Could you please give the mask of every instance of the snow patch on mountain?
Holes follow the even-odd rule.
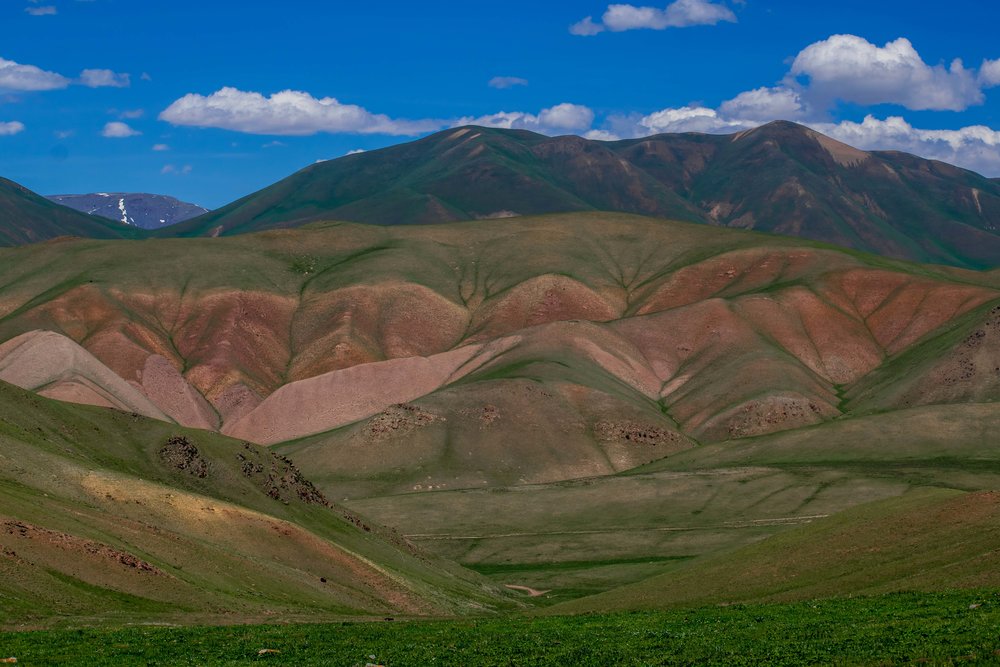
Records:
[[[178,223],[206,213],[208,209],[184,202],[168,196],[143,193],[100,193],[73,195],[54,195],[47,197],[52,201],[85,213],[113,220],[120,223],[147,229],[154,229]]]

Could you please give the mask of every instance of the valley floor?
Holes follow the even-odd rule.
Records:
[[[783,604],[710,606],[661,612],[540,617],[512,616],[481,620],[350,623],[328,625],[247,626],[200,628],[134,627],[110,630],[64,630],[0,635],[0,655],[16,657],[22,665],[232,665],[254,663],[282,665],[435,665],[656,665],[953,664],[995,664],[1000,661],[1000,594],[994,591],[965,591],[933,594],[906,593]]]

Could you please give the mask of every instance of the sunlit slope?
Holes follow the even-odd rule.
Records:
[[[433,489],[397,491],[386,474],[372,474],[366,484],[357,479],[350,483],[318,473],[321,487],[342,489],[352,507],[401,529],[417,543],[484,573],[500,583],[522,585],[549,591],[542,602],[552,604],[668,572],[680,573],[718,555],[865,503],[893,498],[929,488],[975,491],[995,489],[1000,485],[1000,452],[995,435],[1000,426],[1000,403],[921,406],[860,417],[847,417],[812,427],[691,448],[626,472],[555,483],[456,488],[443,483]],[[856,582],[846,581],[837,594],[855,593]],[[305,452],[294,454],[297,460],[313,462]],[[316,456],[316,464],[321,471],[326,459]]]
[[[477,127],[453,128],[413,142],[314,164],[265,189],[205,215],[164,230],[161,234],[175,236],[216,236],[299,226],[317,220],[337,219],[385,225],[427,224],[481,218],[486,225],[512,215],[530,216],[561,212],[614,211],[800,236],[894,257],[980,268],[995,267],[1000,261],[1000,188],[995,181],[954,166],[901,153],[860,151],[798,124],[779,121],[733,135],[667,134],[615,142],[593,141],[574,136],[548,137],[524,131]]]
[[[484,612],[509,603],[477,577],[419,551],[402,538],[330,503],[288,462],[256,446],[111,410],[74,406],[37,397],[0,382],[0,593],[4,600],[0,625],[157,620],[200,622],[326,618],[340,616]]]
[[[346,495],[370,495],[376,488],[383,493],[545,482],[616,473],[694,446],[659,404],[660,380],[650,371],[637,350],[609,331],[590,323],[567,322],[541,326],[499,340],[464,361],[439,388],[409,402],[390,405],[371,416],[330,431],[279,446],[279,450],[297,460],[307,461],[317,482]],[[282,407],[262,413],[277,421]]]
[[[711,558],[692,567],[554,607],[552,611],[571,612],[661,608],[696,604],[799,600],[896,591],[934,591],[961,588],[995,588],[1000,582],[998,559],[1000,552],[1000,495],[994,492],[966,493],[941,489],[926,489],[888,500],[861,506],[770,538],[762,542]]]
[[[299,229],[219,239],[161,240],[132,243],[84,241],[0,251],[0,341],[43,330],[58,333],[83,348],[173,421],[272,443],[340,429],[449,388],[465,397],[467,415],[438,407],[428,433],[455,428],[462,443],[480,432],[471,414],[496,407],[512,381],[552,386],[530,401],[532,410],[566,426],[567,439],[598,453],[603,432],[622,435],[632,426],[606,423],[609,412],[647,415],[643,424],[701,442],[721,441],[821,423],[861,404],[868,377],[910,378],[915,367],[895,360],[931,347],[990,308],[999,295],[994,275],[902,263],[785,238],[614,214],[591,213],[422,227],[381,227],[326,223]],[[88,365],[26,386],[61,397],[121,407],[124,388],[95,388],[77,379],[105,376]],[[49,365],[67,343],[32,333],[39,365]],[[925,403],[965,401],[965,394],[936,394],[917,385]],[[646,456],[611,454],[610,470]],[[599,397],[596,409],[578,409],[588,391]],[[529,399],[512,397],[506,413],[522,409]],[[983,401],[988,392],[968,395]]]

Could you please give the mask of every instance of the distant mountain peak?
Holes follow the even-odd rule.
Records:
[[[75,237],[104,238],[132,238],[138,235],[138,230],[111,220],[87,215],[49,200],[12,181],[0,178],[0,246],[31,244],[56,238]]]
[[[116,221],[127,225],[144,229],[156,229],[185,221],[206,213],[208,209],[181,201],[169,196],[144,193],[119,193],[99,192],[90,194],[66,195],[53,195],[46,198],[50,200],[78,211]]]

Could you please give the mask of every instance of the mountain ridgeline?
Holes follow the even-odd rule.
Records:
[[[52,202],[11,181],[0,178],[0,246],[12,246],[23,245],[65,236],[75,236],[100,239],[135,238],[140,233],[135,228],[103,218],[88,215]]]
[[[864,152],[794,123],[778,122],[734,135],[670,134],[616,142],[591,141],[576,136],[548,137],[525,131],[465,127],[442,132],[417,141],[315,164],[267,188],[217,210],[160,232],[172,236],[215,236],[297,226],[319,220],[342,220],[385,225],[434,223],[593,210],[624,212],[797,236],[898,258],[976,268],[1000,265],[1000,182],[953,166],[897,152]]]
[[[51,195],[47,199],[84,213],[105,218],[143,229],[156,229],[188,220],[208,212],[205,208],[194,204],[186,203],[169,196],[145,193],[102,193],[87,194]]]

